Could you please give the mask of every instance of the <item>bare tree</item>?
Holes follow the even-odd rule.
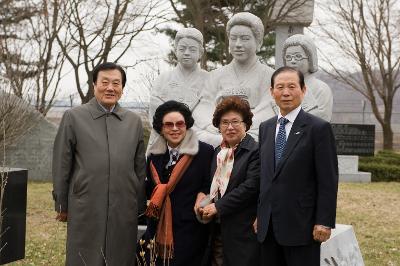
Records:
[[[0,144],[1,150],[0,167],[4,167],[6,163],[6,148],[13,144],[31,128],[35,125],[40,116],[26,101],[22,100],[23,91],[16,88],[23,88],[26,79],[30,78],[36,74],[36,70],[29,69],[29,63],[22,55],[24,50],[31,51],[25,47],[26,42],[20,42],[22,34],[20,34],[25,28],[28,19],[36,15],[37,11],[35,7],[27,4],[25,1],[17,0],[0,0],[0,99]],[[7,174],[4,170],[1,174],[1,193],[0,206],[2,203],[2,198],[7,181]],[[0,232],[0,238],[5,232]],[[3,212],[0,215],[2,221]]]
[[[38,73],[36,66],[37,63],[33,61],[34,57],[32,53],[27,53],[27,51],[31,51],[31,47],[25,39],[19,38],[10,38],[6,39],[0,40],[0,47],[1,73],[2,78],[8,81],[14,94],[20,98],[24,98],[28,101],[30,101],[29,92],[32,85],[32,80]]]
[[[33,76],[37,73],[36,69],[30,67],[31,62],[24,55],[24,53],[30,55],[31,52],[26,43],[22,33],[26,27],[27,20],[37,14],[36,8],[20,0],[13,1],[9,0],[0,0],[0,68],[2,77],[8,79],[10,85],[15,95],[22,98],[24,93],[25,81]],[[25,52],[29,50],[29,54]]]
[[[324,38],[331,41],[337,53],[336,58],[343,58],[343,61],[333,60],[322,51],[328,64],[332,70],[328,71],[335,79],[346,84],[363,95],[370,102],[373,112],[383,131],[383,149],[393,149],[393,132],[391,122],[394,97],[400,86],[400,34],[396,14],[400,9],[398,0],[332,0],[332,5],[323,6],[329,18],[325,23],[320,23]]]
[[[67,60],[72,66],[75,78],[75,82],[77,90],[81,99],[82,103],[88,102],[94,95],[93,86],[93,82],[90,75],[93,68],[102,63],[108,61],[118,62],[132,47],[131,46],[140,33],[155,29],[158,23],[163,22],[164,16],[169,12],[161,0],[84,0],[66,0],[63,6],[63,19],[65,19],[65,28],[57,35],[57,40]],[[133,62],[129,64],[133,66],[138,62]]]
[[[39,15],[29,19],[29,25],[31,30],[29,31],[28,38],[36,49],[37,53],[35,53],[37,64],[37,73],[34,77],[34,86],[35,108],[45,116],[53,104],[62,77],[61,73],[65,59],[64,55],[57,46],[56,38],[61,28],[62,23],[59,12],[60,12],[60,0],[54,0],[50,1],[46,0],[41,0],[38,7]]]
[[[35,12],[30,12],[31,16],[25,16],[24,19],[15,23],[3,23],[1,29],[5,37],[0,39],[0,57],[2,64],[2,77],[7,80],[11,87],[13,93],[17,96],[24,99],[33,104],[39,112],[45,115],[51,107],[55,97],[61,77],[61,71],[64,60],[64,55],[56,49],[56,37],[60,29],[61,23],[59,17],[59,1],[38,0],[40,1],[24,1],[23,5],[19,3],[18,8],[26,7],[24,10],[31,10],[34,5]],[[10,5],[15,3],[9,2]]]
[[[41,117],[40,113],[36,111],[25,101],[11,93],[2,91],[0,91],[0,123],[1,127],[0,136],[0,147],[4,147],[6,148],[10,145],[15,144],[18,139],[24,135],[28,130],[35,126]]]
[[[37,12],[34,6],[26,5],[25,0],[0,0],[0,24],[3,29],[12,26],[16,25],[25,20],[31,18],[29,17],[35,16]],[[15,38],[18,36],[14,32],[7,31],[7,30],[0,33],[0,39]]]

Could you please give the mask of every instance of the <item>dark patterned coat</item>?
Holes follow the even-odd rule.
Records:
[[[169,263],[170,266],[191,266],[202,265],[204,255],[207,245],[209,234],[208,225],[201,224],[197,220],[194,211],[194,207],[197,194],[201,191],[206,191],[210,185],[210,174],[211,162],[214,150],[212,146],[198,141],[195,137],[187,143],[187,147],[180,147],[180,154],[193,152],[193,146],[198,146],[198,151],[195,155],[190,165],[173,191],[170,195],[172,207],[173,230],[174,246],[174,257]],[[147,165],[152,161],[160,177],[162,183],[166,183],[168,179],[168,175],[165,167],[169,160],[169,153],[166,145],[163,149],[162,146],[155,149],[149,148],[150,154],[147,159]],[[146,239],[153,237],[156,231],[157,221],[148,219],[148,227],[145,236]],[[146,185],[147,194],[149,199],[155,185],[153,181],[148,166]],[[161,259],[157,265],[163,265]],[[156,140],[155,146],[159,145]],[[159,136],[159,140],[164,139]],[[189,149],[189,152],[184,151]]]

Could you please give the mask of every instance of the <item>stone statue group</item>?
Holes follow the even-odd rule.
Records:
[[[203,34],[195,28],[183,28],[177,32],[174,43],[174,51],[178,61],[177,66],[172,70],[161,74],[155,81],[152,88],[150,100],[149,121],[152,121],[156,108],[161,104],[170,100],[175,100],[187,104],[193,113],[195,121],[194,130],[197,134],[199,139],[216,147],[221,143],[221,137],[218,131],[211,123],[212,115],[216,105],[226,96],[238,96],[247,100],[254,115],[253,124],[248,133],[257,139],[260,123],[278,114],[278,109],[269,92],[271,76],[274,70],[258,60],[257,55],[263,43],[264,27],[260,18],[248,12],[243,12],[235,15],[228,21],[226,31],[229,41],[229,51],[233,58],[229,64],[210,72],[200,69],[198,64],[204,52],[203,43]],[[283,47],[283,61],[286,66],[294,67],[303,73],[307,89],[302,105],[302,109],[327,121],[331,121],[333,100],[331,89],[327,84],[317,78],[315,74],[318,70],[318,59],[316,46],[310,38],[301,34],[296,34],[286,40]],[[150,143],[154,141],[156,133],[152,131]]]

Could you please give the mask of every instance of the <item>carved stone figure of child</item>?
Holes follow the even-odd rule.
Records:
[[[157,78],[153,84],[150,96],[149,117],[149,121],[153,121],[154,113],[158,106],[167,101],[172,100],[178,101],[187,104],[191,111],[193,112],[200,100],[200,96],[203,89],[209,73],[199,67],[198,63],[204,51],[203,46],[203,36],[201,32],[194,28],[183,28],[177,32],[174,41],[174,49],[178,62],[177,66],[170,71],[163,73]],[[154,131],[152,131],[149,142],[150,145],[158,134]]]
[[[316,46],[310,38],[302,34],[296,34],[288,38],[285,42],[283,48],[283,57],[284,65],[296,68],[304,74],[307,91],[302,103],[302,107],[305,111],[315,115],[327,121],[330,121],[332,116],[333,100],[332,92],[329,86],[324,82],[318,79],[315,74],[318,70],[318,59]]]

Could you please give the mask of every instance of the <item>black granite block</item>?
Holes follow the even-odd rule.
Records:
[[[0,241],[0,248],[2,248],[0,255],[0,264],[4,264],[25,258],[25,246],[26,224],[27,191],[27,179],[28,171],[24,169],[8,168],[0,168],[1,173],[7,173],[7,183],[5,187],[5,191],[3,197],[2,209],[3,217],[2,226],[1,230],[2,234]]]

